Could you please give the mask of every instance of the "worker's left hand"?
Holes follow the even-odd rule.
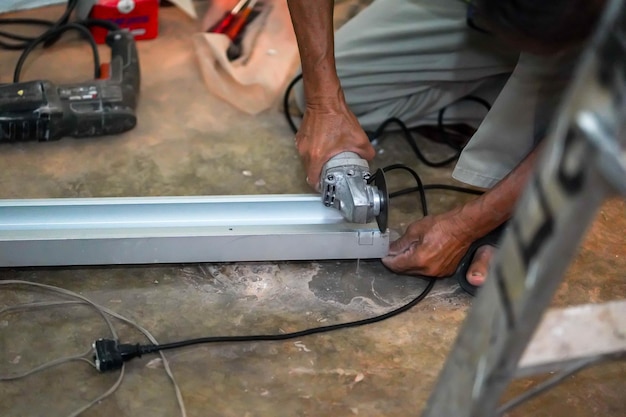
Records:
[[[343,152],[354,152],[369,161],[375,157],[375,151],[368,138],[356,118],[343,99],[339,100],[335,99],[324,102],[308,103],[304,113],[302,123],[295,137],[296,146],[306,168],[308,184],[318,191],[321,171],[325,163],[334,156]]]
[[[391,243],[389,255],[382,260],[385,266],[397,273],[435,277],[444,277],[452,275],[455,271],[457,266],[472,243],[472,239],[463,232],[467,229],[460,219],[452,213],[446,213],[441,215],[427,216],[410,224],[403,236]]]

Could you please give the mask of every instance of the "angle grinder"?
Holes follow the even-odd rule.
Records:
[[[343,152],[330,159],[323,167],[320,182],[321,197],[324,205],[328,207],[332,207],[340,211],[346,220],[353,223],[365,224],[376,220],[380,231],[386,232],[388,220],[388,194],[384,172],[379,168],[374,175],[370,175],[368,162],[353,152]]]

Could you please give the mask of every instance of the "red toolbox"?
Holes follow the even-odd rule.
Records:
[[[122,28],[129,29],[134,36],[135,40],[154,39],[158,34],[158,22],[159,0],[96,0],[89,14],[89,18],[107,20],[115,23]],[[106,29],[98,27],[92,27],[91,31],[97,43],[103,44],[107,33]]]

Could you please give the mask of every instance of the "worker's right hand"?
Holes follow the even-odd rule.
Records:
[[[334,156],[343,152],[354,152],[370,162],[375,157],[375,151],[368,138],[355,117],[348,107],[343,98],[339,99],[330,99],[307,103],[302,122],[295,138],[297,148],[305,166],[308,184],[319,192],[319,186],[321,171],[325,163]]]

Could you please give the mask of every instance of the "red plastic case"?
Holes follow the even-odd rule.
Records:
[[[159,0],[98,0],[89,13],[90,18],[108,20],[114,22],[122,28],[129,29],[136,40],[152,39],[157,37],[158,33],[158,20]],[[106,29],[98,27],[92,27],[91,31],[97,43],[103,44],[107,33]]]

